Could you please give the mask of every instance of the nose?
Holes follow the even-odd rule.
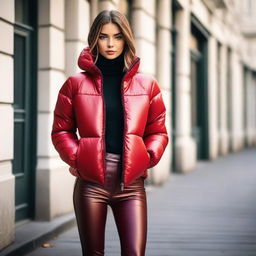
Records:
[[[108,46],[109,48],[113,47],[113,39],[111,38],[109,38],[108,42]]]

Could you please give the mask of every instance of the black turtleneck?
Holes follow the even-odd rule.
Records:
[[[113,59],[108,59],[100,54],[96,63],[96,66],[101,70],[103,77],[103,94],[106,107],[106,128],[105,132],[106,140],[106,151],[111,153],[122,154],[123,138],[123,121],[123,109],[121,95],[121,82],[124,74],[123,70],[124,64],[124,53]]]

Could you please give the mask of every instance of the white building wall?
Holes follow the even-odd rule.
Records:
[[[248,146],[250,146],[254,145],[255,139],[255,135],[254,137],[255,132],[254,123],[255,109],[253,109],[255,105],[254,102],[255,101],[254,94],[254,90],[255,84],[254,86],[253,76],[252,72],[248,70],[246,73],[246,89],[245,87],[246,93],[246,101],[245,105],[246,109],[246,130],[245,139]]]
[[[14,41],[14,26],[13,28],[15,10],[14,9],[14,0],[3,0],[0,4],[0,32],[1,36],[0,43],[0,75],[1,81],[0,88],[0,118],[1,122],[0,145],[0,186],[1,190],[0,195],[0,240],[0,250],[15,240],[15,178],[12,172],[13,146],[14,127],[13,126],[13,109],[12,105],[13,101],[13,74],[14,70],[13,63],[13,57],[14,51],[13,47]]]
[[[137,55],[141,58],[141,62],[139,71],[143,73],[149,74],[156,77],[156,31],[155,10],[155,0],[148,0],[150,1],[142,0],[134,0],[132,7],[132,13],[131,24],[134,34],[135,41],[136,45]],[[145,24],[147,24],[147,29],[145,29]]]
[[[140,72],[154,76],[157,80],[162,92],[163,97],[166,107],[166,124],[169,136],[171,137],[170,122],[171,112],[170,105],[171,107],[170,98],[171,98],[170,91],[170,50],[171,40],[170,42],[171,10],[171,6],[170,1],[162,0],[157,2],[153,0],[148,1],[142,0],[134,0],[132,7],[132,15],[131,24],[134,34],[136,44],[137,54],[141,59]],[[147,183],[160,184],[166,180],[170,173],[170,168],[171,164],[170,159],[171,151],[171,141],[158,165],[148,171],[148,175]]]
[[[36,173],[36,220],[49,220],[56,216],[73,210],[72,197],[71,197],[74,179],[68,171],[68,166],[61,161],[51,142],[51,131],[53,119],[53,112],[57,98],[58,91],[66,78],[65,73],[65,28],[64,24],[65,6],[65,0],[60,0],[56,1],[52,0],[47,0],[43,1],[39,1],[39,26],[38,69],[38,142],[37,144],[38,162]]]
[[[89,30],[90,22],[90,6],[88,0],[66,0],[65,3],[65,69],[67,77],[80,71],[80,70],[77,64],[77,59],[79,55],[83,48],[87,46],[87,38]]]
[[[196,144],[194,140],[191,135],[191,94],[190,71],[190,49],[189,45],[190,39],[190,16],[189,1],[187,1],[184,9],[177,11],[176,18],[177,39],[176,66],[176,82],[177,80],[175,96],[176,94],[176,114],[176,131],[175,154],[176,156],[175,163],[177,171],[184,172],[190,171],[195,167],[196,163]]]
[[[167,0],[160,0],[156,2],[156,24],[157,28],[156,39],[156,77],[162,92],[163,98],[166,108],[166,126],[169,137],[169,143],[160,161],[157,166],[153,167],[150,171],[150,176],[152,183],[156,184],[160,184],[165,182],[169,176],[171,171],[171,157],[172,153],[171,151],[172,147],[171,136],[172,138],[171,131],[171,100],[171,60],[171,36],[170,32],[171,28],[171,1]]]
[[[218,94],[217,63],[217,40],[212,35],[209,39],[208,52],[209,59],[208,72],[208,95],[209,103],[208,101],[209,119],[209,158],[211,159],[215,159],[218,155],[218,142],[219,144],[218,137]]]
[[[243,111],[242,88],[243,84],[242,75],[242,69],[238,54],[234,49],[232,52],[231,64],[232,66],[232,93],[231,97],[232,97],[231,103],[232,103],[230,116],[231,114],[232,116],[232,128],[230,136],[231,141],[230,139],[231,147],[232,151],[236,151],[240,150],[243,146],[243,120],[242,118],[243,114],[242,109]]]

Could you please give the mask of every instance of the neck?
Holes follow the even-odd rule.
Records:
[[[122,52],[119,56],[113,59],[108,59],[99,53],[98,59],[96,63],[96,66],[100,69],[104,76],[105,75],[121,74],[123,73],[124,63],[124,52]]]

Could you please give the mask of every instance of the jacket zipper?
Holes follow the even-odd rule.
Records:
[[[96,67],[99,72],[101,76],[101,93],[103,105],[103,134],[104,138],[103,149],[104,147],[103,153],[104,169],[104,182],[105,184],[106,170],[106,159],[105,161],[106,155],[106,150],[105,133],[106,113],[106,106],[103,93],[103,75],[100,69],[96,66]]]
[[[124,117],[124,126],[123,137],[122,156],[122,160],[121,177],[120,187],[122,192],[124,189],[124,143],[124,136],[126,127],[125,126],[125,119],[124,102],[123,83],[125,77],[131,69],[139,60],[139,58],[136,59],[136,60],[130,67],[126,72],[123,77],[121,83],[121,92],[122,98],[121,96],[123,109]],[[104,139],[104,143],[103,147],[104,147],[103,153],[104,165],[104,180],[105,182],[106,167],[106,163],[105,159],[106,155],[105,134],[105,128],[106,110],[106,106],[103,93],[103,75],[100,69],[96,66],[96,68],[99,72],[101,76],[101,93],[103,104],[104,115],[103,122],[103,126],[104,132],[103,130]]]
[[[121,96],[123,109],[124,119],[124,123],[123,138],[122,155],[122,161],[121,176],[121,180],[120,184],[121,190],[122,192],[124,189],[124,147],[125,143],[124,142],[124,138],[126,127],[125,120],[126,120],[125,116],[124,101],[124,94],[123,89],[124,85],[123,82],[124,84],[124,79],[125,77],[131,69],[139,60],[139,57],[130,67],[126,72],[123,77],[121,83],[121,92],[122,98]]]

